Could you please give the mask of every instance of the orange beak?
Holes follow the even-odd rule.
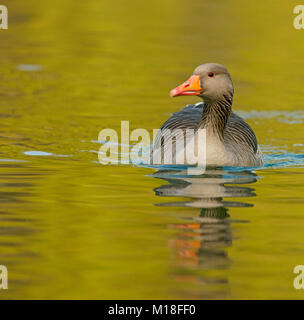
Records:
[[[173,97],[185,95],[198,95],[201,93],[202,89],[200,85],[200,76],[196,75],[192,75],[187,81],[170,91],[170,96]]]

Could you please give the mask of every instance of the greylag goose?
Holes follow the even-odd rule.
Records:
[[[191,128],[194,133],[200,129],[206,129],[206,166],[237,166],[254,167],[263,165],[263,157],[258,144],[255,134],[249,125],[239,116],[232,112],[233,92],[233,84],[230,76],[227,70],[224,66],[214,63],[207,63],[199,66],[195,69],[192,76],[185,82],[169,92],[171,97],[190,95],[196,95],[203,99],[203,102],[193,105],[188,105],[180,111],[173,114],[162,126],[155,139],[152,149],[152,160],[156,153],[166,151],[166,144],[162,133],[168,129],[169,135],[176,129],[181,129],[184,131]],[[180,139],[176,136],[173,140],[174,146],[178,146],[177,139]],[[184,135],[181,139],[184,141]],[[176,153],[178,150],[172,151]]]

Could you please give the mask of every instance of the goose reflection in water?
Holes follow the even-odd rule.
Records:
[[[232,238],[231,223],[236,223],[249,222],[244,220],[232,220],[229,214],[229,207],[251,207],[252,205],[245,202],[227,201],[223,198],[244,197],[251,197],[256,196],[255,189],[245,186],[239,186],[243,184],[252,184],[256,182],[258,177],[252,172],[248,171],[236,172],[232,172],[213,169],[215,170],[207,170],[203,175],[197,176],[188,176],[185,171],[161,170],[154,173],[153,177],[169,182],[154,189],[156,195],[162,197],[178,197],[189,198],[192,200],[184,201],[174,201],[157,204],[158,206],[175,207],[185,207],[200,208],[199,214],[187,219],[186,223],[177,224],[173,224],[169,227],[179,230],[174,239],[171,239],[169,245],[173,253],[173,262],[174,276],[179,280],[189,282],[195,282],[201,285],[207,285],[204,291],[201,286],[198,295],[210,297],[211,294],[209,286],[221,285],[214,294],[223,295],[227,292],[229,285],[228,281],[222,273],[217,277],[207,275],[207,271],[229,269],[231,262],[227,253],[227,248],[232,246]],[[204,271],[198,274],[200,270]]]

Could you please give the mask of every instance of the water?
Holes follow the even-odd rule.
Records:
[[[62,298],[139,299],[182,299],[303,298],[303,293],[293,289],[293,266],[303,263],[304,195],[303,178],[304,153],[303,104],[304,55],[303,33],[292,26],[293,1],[274,6],[272,1],[264,1],[258,7],[238,0],[220,1],[192,1],[116,2],[93,0],[83,3],[70,0],[34,1],[11,0],[9,7],[9,30],[1,32],[0,109],[0,264],[8,266],[9,290],[0,290],[0,298],[13,299]],[[131,129],[144,128],[150,131],[158,127],[175,111],[187,104],[199,102],[195,97],[170,99],[167,92],[187,78],[196,65],[211,61],[221,63],[229,67],[235,86],[234,109],[249,122],[255,131],[265,156],[265,166],[261,168],[228,168],[207,171],[204,175],[188,177],[182,168],[156,168],[123,164],[106,166],[98,163],[98,132],[106,127],[120,130],[120,120],[130,120]]]

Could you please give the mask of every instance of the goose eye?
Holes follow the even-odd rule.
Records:
[[[214,75],[214,72],[209,72],[208,75],[210,77],[214,77],[215,73]]]

